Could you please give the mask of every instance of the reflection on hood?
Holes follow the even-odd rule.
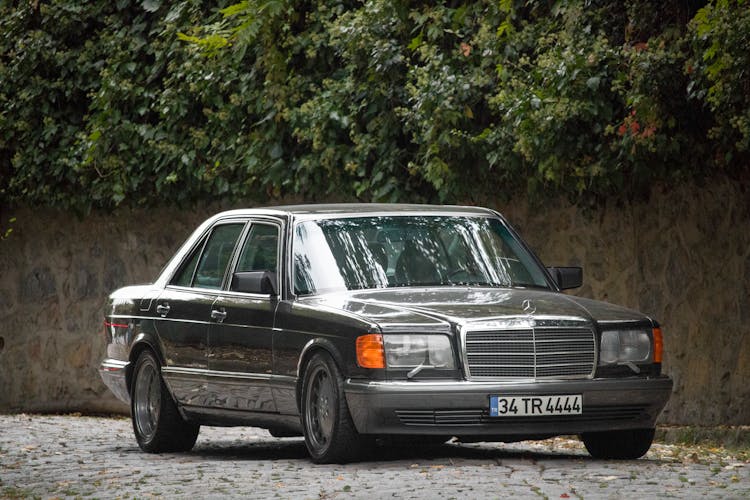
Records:
[[[647,317],[633,310],[603,302],[566,295],[562,293],[525,289],[445,287],[431,288],[406,288],[357,291],[310,297],[309,302],[355,314],[379,325],[383,331],[408,328],[416,330],[444,331],[450,329],[451,325],[463,325],[515,317],[541,319],[553,317],[587,322],[650,322]]]

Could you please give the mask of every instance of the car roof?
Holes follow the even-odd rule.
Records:
[[[235,216],[272,215],[278,216],[282,215],[293,216],[297,219],[306,219],[325,218],[333,216],[343,216],[372,215],[376,214],[387,215],[425,214],[466,215],[479,215],[488,216],[496,214],[488,208],[451,205],[403,204],[375,203],[335,203],[333,204],[307,204],[264,207],[230,210],[217,215],[217,217]]]

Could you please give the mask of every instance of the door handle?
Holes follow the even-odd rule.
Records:
[[[215,320],[219,323],[223,322],[227,315],[226,311],[222,308],[221,310],[213,309],[211,312],[211,318]]]
[[[171,309],[168,303],[164,303],[162,304],[158,304],[156,308],[156,312],[163,317],[166,317],[170,310]]]

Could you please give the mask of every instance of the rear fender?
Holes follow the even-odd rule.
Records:
[[[129,362],[126,368],[126,384],[128,393],[131,393],[131,386],[135,364],[138,358],[143,351],[147,349],[151,350],[156,356],[161,366],[164,366],[165,360],[163,353],[156,339],[150,334],[141,332],[136,336],[131,345],[129,357]]]

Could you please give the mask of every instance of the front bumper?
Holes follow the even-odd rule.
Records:
[[[346,397],[355,426],[361,434],[403,434],[494,437],[497,441],[598,431],[643,428],[654,428],[656,420],[671,394],[673,382],[668,376],[650,378],[598,379],[511,383],[494,383],[459,381],[433,382],[384,382],[347,380],[345,384]],[[571,395],[581,393],[583,406],[581,415],[506,417],[489,417],[489,399],[491,395],[514,396]]]

